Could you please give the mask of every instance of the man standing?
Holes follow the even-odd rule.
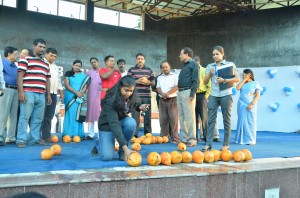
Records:
[[[205,141],[207,132],[208,122],[208,115],[207,102],[210,92],[211,84],[211,80],[208,84],[204,84],[203,82],[206,70],[205,68],[201,66],[199,56],[195,56],[194,59],[197,64],[198,64],[199,68],[199,83],[200,83],[196,93],[196,105],[195,109],[196,123],[196,138],[198,142]],[[199,134],[198,129],[199,131],[199,122],[201,127],[200,136],[200,138],[198,134]]]
[[[0,57],[0,96],[3,96],[5,91],[5,83],[3,73],[3,65],[1,55]]]
[[[100,77],[102,82],[102,86],[101,99],[102,100],[105,98],[106,92],[116,84],[122,77],[120,73],[115,67],[114,56],[110,55],[109,55],[105,57],[104,61],[106,65],[106,68],[101,68],[99,72],[100,73]]]
[[[50,141],[51,131],[51,126],[52,120],[54,116],[57,102],[57,94],[59,93],[60,98],[62,101],[64,97],[63,88],[61,82],[61,78],[58,67],[55,63],[55,61],[57,57],[57,50],[54,48],[47,48],[45,56],[44,61],[48,63],[49,64],[51,77],[50,80],[50,94],[52,102],[51,105],[46,105],[45,109],[44,118],[42,124],[41,130],[42,134],[42,139],[46,142]],[[46,98],[48,95],[48,93],[46,93]]]
[[[20,149],[26,146],[27,138],[27,130],[29,119],[30,117],[30,132],[31,138],[30,145],[36,144],[43,145],[47,145],[40,137],[40,130],[43,117],[45,109],[45,91],[47,94],[47,105],[51,105],[50,84],[50,71],[49,64],[42,59],[42,55],[45,53],[46,43],[44,40],[39,38],[34,40],[33,45],[33,49],[34,57],[25,57],[24,59],[20,59],[19,63],[18,74],[18,85],[20,105],[20,116],[18,126],[17,141],[17,145]]]
[[[183,133],[182,137],[182,141],[188,146],[195,146],[197,143],[196,137],[195,118],[195,105],[196,101],[195,98],[195,94],[199,85],[198,71],[199,71],[197,63],[192,59],[193,55],[192,49],[184,46],[180,52],[179,58],[184,65],[179,75],[178,84],[178,90],[177,99],[179,115],[180,125],[181,129]]]
[[[127,72],[125,68],[126,68],[126,61],[124,59],[120,59],[117,61],[117,65],[122,76],[123,77],[127,75]]]
[[[5,84],[6,89],[4,95],[0,97],[0,105],[2,108],[0,115],[0,146],[4,145],[3,135],[7,126],[6,144],[15,144],[16,140],[15,133],[17,122],[18,101],[17,78],[18,72],[18,68],[15,63],[19,57],[18,49],[9,46],[5,48],[4,53],[4,57],[6,57],[2,60],[3,68],[3,73]]]
[[[161,136],[166,136],[170,135],[171,139],[171,143],[176,144],[180,143],[180,139],[178,135],[178,110],[177,99],[176,101],[178,86],[177,87],[178,79],[178,75],[175,74],[171,72],[171,68],[168,62],[164,61],[163,63],[162,61],[161,68],[163,73],[157,78],[157,92],[160,96],[159,104],[159,118],[161,130]]]
[[[199,65],[199,83],[200,83],[196,93],[196,107],[195,111],[196,121],[196,133],[197,141],[200,142],[206,142],[206,137],[208,126],[208,98],[210,94],[211,88],[211,80],[206,84],[204,83],[204,79],[206,72],[206,68],[202,67],[200,63],[200,59],[198,55],[194,57],[195,62]],[[219,132],[217,123],[216,121],[216,126],[214,130],[214,134],[213,139],[214,142],[220,142],[219,137]],[[199,125],[199,121],[200,123],[201,128],[200,135],[200,140],[198,134]]]
[[[88,87],[87,98],[87,112],[86,121],[88,124],[88,130],[89,134],[86,138],[87,140],[91,140],[94,138],[95,134],[95,123],[97,127],[97,122],[99,118],[101,109],[100,106],[100,96],[102,88],[102,84],[99,73],[99,63],[97,58],[96,57],[92,57],[91,59],[90,57],[90,63],[92,67],[92,69],[88,71],[87,75],[90,77],[91,81]]]
[[[149,110],[145,112],[144,119],[144,134],[148,133],[152,133],[151,122],[151,91],[150,87],[155,85],[155,82],[153,73],[151,68],[145,66],[145,55],[139,52],[136,56],[136,65],[128,70],[128,75],[132,76],[135,80],[136,84],[137,96],[141,99],[141,103],[144,104],[149,104]],[[137,127],[136,128],[135,137],[138,137],[138,132],[140,120],[140,112],[134,110],[132,113],[132,117],[136,120]]]

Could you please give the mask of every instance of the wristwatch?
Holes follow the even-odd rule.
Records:
[[[223,84],[226,84],[226,80],[225,78]]]

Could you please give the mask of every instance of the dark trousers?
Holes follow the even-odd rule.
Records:
[[[159,102],[161,98],[157,92],[156,98],[157,106],[159,110]]]
[[[178,135],[178,108],[177,101],[176,97],[172,97],[174,98],[162,99],[162,97],[159,101],[159,118],[161,130],[161,134],[162,136],[166,136],[170,135],[171,139],[177,141],[181,140],[180,139]]]
[[[224,126],[224,139],[223,146],[228,146],[229,144],[230,137],[231,133],[231,114],[232,104],[233,102],[232,95],[225,95],[227,96],[219,97],[209,96],[208,109],[209,109],[208,116],[209,114],[208,128],[206,140],[206,145],[208,146],[212,146],[213,138],[216,122],[218,110],[218,107],[221,106],[222,113]]]
[[[207,101],[205,97],[205,93],[197,93],[196,96],[196,105],[195,109],[196,123],[196,137],[198,141],[199,139],[199,121],[201,127],[200,138],[206,138],[208,126],[208,116]]]
[[[144,112],[144,134],[148,133],[152,133],[151,122],[151,99],[150,97],[148,98],[141,98],[142,105],[143,104],[148,104],[150,105],[149,110],[148,110]],[[136,127],[135,136],[138,136],[138,132],[140,121],[140,112],[133,110],[132,115],[132,116],[136,121]]]
[[[48,105],[46,104],[44,116],[43,121],[41,127],[41,133],[42,131],[41,138],[44,139],[49,138],[51,135],[51,122],[54,116],[55,112],[56,105],[57,101],[57,95],[55,94],[51,94],[51,97],[52,101],[51,105]],[[47,94],[45,94],[46,98],[46,102],[47,100]]]

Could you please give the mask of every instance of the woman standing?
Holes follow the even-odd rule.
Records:
[[[245,69],[243,72],[243,80],[236,86],[237,90],[240,90],[240,95],[238,103],[237,114],[238,112],[237,132],[235,140],[235,143],[239,144],[243,144],[256,145],[256,136],[257,104],[260,96],[260,92],[262,89],[258,82],[254,80],[254,75],[251,69]]]
[[[208,128],[205,147],[201,150],[206,151],[212,148],[213,137],[216,121],[218,111],[218,107],[221,106],[222,113],[223,117],[224,131],[224,140],[222,150],[229,149],[229,143],[231,132],[231,121],[232,97],[232,85],[237,82],[239,82],[239,78],[237,70],[235,65],[233,62],[229,62],[225,60],[225,55],[223,47],[219,46],[215,46],[212,52],[213,58],[215,62],[208,65],[206,69],[206,75],[204,78],[204,83],[207,84],[211,78],[212,82],[211,91],[208,101],[208,115],[209,119],[208,124]],[[231,68],[232,71],[227,77],[221,76],[221,71],[223,71],[227,68]]]
[[[128,143],[134,135],[136,127],[136,122],[133,118],[128,116],[128,113],[134,109],[138,111],[144,110],[143,111],[147,110],[148,106],[147,104],[140,105],[136,103],[136,100],[134,92],[135,90],[135,81],[133,77],[129,76],[124,76],[120,81],[107,91],[105,99],[102,102],[102,110],[99,119],[98,123],[99,131],[99,142],[97,146],[97,150],[94,146],[92,153],[95,154],[98,150],[100,155],[100,159],[104,161],[109,161],[113,159],[115,144],[115,138],[118,142],[120,147],[119,154],[119,160],[126,160],[132,151],[127,147]]]
[[[64,120],[63,128],[63,132],[62,136],[69,135],[72,137],[77,136],[81,136],[79,137],[84,138],[84,134],[83,123],[76,120],[76,115],[79,113],[80,109],[80,103],[82,102],[82,98],[87,89],[90,79],[88,76],[81,72],[82,62],[79,60],[75,60],[73,63],[72,70],[65,73],[65,77],[64,81],[65,87],[65,94],[64,101],[66,112]]]

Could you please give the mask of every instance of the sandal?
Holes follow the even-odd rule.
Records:
[[[229,150],[229,146],[223,146],[221,150],[220,148],[220,151],[227,150]]]
[[[17,147],[20,148],[22,148],[26,147],[26,144],[22,142],[18,143],[17,142]]]
[[[212,148],[212,146],[205,146],[201,151],[203,152],[210,151]]]

